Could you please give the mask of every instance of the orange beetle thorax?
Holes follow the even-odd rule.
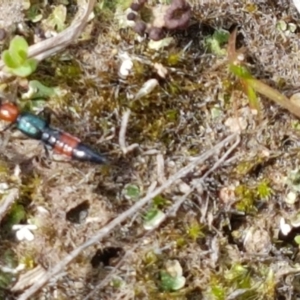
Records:
[[[5,121],[14,122],[17,120],[19,114],[19,110],[14,104],[10,103],[5,103],[0,105],[0,119]]]

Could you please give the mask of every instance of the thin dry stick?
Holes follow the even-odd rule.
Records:
[[[125,111],[122,117],[121,126],[119,134],[119,144],[122,151],[125,154],[133,150],[133,149],[138,147],[139,145],[135,143],[127,147],[126,144],[126,134],[127,126],[128,124],[131,111],[129,109]]]
[[[98,291],[106,285],[115,273],[115,271],[121,267],[128,255],[134,251],[142,244],[143,240],[152,234],[165,220],[171,216],[175,216],[177,211],[190,194],[196,189],[193,186],[191,189],[173,203],[173,204],[168,210],[165,215],[158,224],[157,224],[143,236],[137,244],[128,251],[125,254],[122,258],[109,274],[105,278],[101,283],[94,288],[83,300],[87,300],[91,297]],[[210,174],[223,164],[223,163],[232,152],[238,145],[240,141],[240,137],[238,136],[237,140],[214,165],[214,166],[207,171],[199,180],[203,180]]]
[[[214,166],[205,173],[202,178],[203,179],[205,178],[219,167],[225,160],[233,150],[237,147],[240,142],[241,139],[240,136],[238,136],[236,141],[225,153],[214,165]]]
[[[7,194],[0,206],[0,222],[3,219],[7,212],[10,208],[16,199],[17,199],[18,195],[18,189],[15,188],[10,190],[8,196]]]
[[[38,291],[42,287],[52,278],[60,272],[75,258],[84,250],[89,247],[97,243],[110,233],[114,229],[118,226],[128,218],[138,211],[152,199],[162,193],[166,189],[168,188],[178,180],[185,176],[201,163],[203,163],[206,159],[210,157],[220,150],[228,143],[232,141],[238,134],[232,134],[219,143],[211,149],[206,152],[200,156],[198,158],[181,169],[175,174],[168,179],[165,183],[153,191],[148,194],[129,209],[124,212],[100,230],[92,237],[88,241],[84,243],[74,250],[62,260],[53,268],[48,271],[43,277],[20,296],[17,300],[26,300]]]

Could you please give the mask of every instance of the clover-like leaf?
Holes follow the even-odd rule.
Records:
[[[28,44],[26,40],[22,37],[20,36],[16,36],[11,40],[9,48],[9,52],[12,57],[17,60],[21,63],[25,60],[27,59],[28,48]]]
[[[34,60],[30,60],[26,61],[21,65],[15,68],[11,68],[10,71],[15,75],[22,77],[26,77],[28,76],[35,71],[37,66],[37,62]]]
[[[29,75],[36,70],[37,65],[37,61],[34,59],[28,59],[28,44],[26,40],[20,36],[16,36],[11,40],[10,45],[8,50],[3,51],[2,58],[6,66],[11,73],[18,76],[25,77]]]
[[[9,50],[4,50],[6,51],[3,51],[2,55],[2,59],[7,67],[10,68],[14,68],[18,67],[19,63],[15,60],[14,59],[9,52]]]

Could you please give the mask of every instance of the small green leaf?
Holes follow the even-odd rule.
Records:
[[[123,191],[123,194],[127,200],[133,200],[137,199],[140,195],[140,190],[138,186],[133,184],[129,184],[127,185],[126,185]]]
[[[19,64],[13,59],[8,50],[4,50],[6,51],[3,51],[2,55],[2,59],[7,67],[11,68],[15,68],[18,67]]]
[[[26,41],[23,37],[17,36],[12,39],[10,43],[9,50],[5,50],[2,55],[2,58],[6,66],[10,72],[18,76],[25,77],[29,75],[36,70],[37,65],[37,61],[34,59],[27,59],[28,55],[28,45]]]
[[[161,288],[165,291],[173,291],[181,289],[185,284],[186,280],[185,277],[181,276],[178,276],[174,277],[169,274],[165,271],[161,271],[160,278],[161,276]]]
[[[205,37],[204,43],[208,50],[212,53],[218,56],[222,56],[226,55],[226,50],[224,49],[222,49],[223,44],[227,42],[228,42],[229,36],[229,32],[224,30],[216,30],[213,35],[206,38]]]
[[[32,5],[26,13],[27,18],[32,22],[35,23],[39,21],[41,21],[42,17],[43,17],[41,13],[40,12],[40,4],[34,4],[36,5]],[[26,1],[28,0],[24,0]]]
[[[221,45],[228,42],[229,37],[230,35],[228,31],[221,29],[220,30],[216,30],[213,35],[213,38],[217,41],[219,45]]]
[[[31,73],[32,73],[36,70],[38,62],[35,59],[31,58],[32,59],[28,59],[27,62],[31,69]]]
[[[239,78],[242,79],[251,79],[252,77],[251,73],[248,71],[246,67],[238,65],[230,64],[229,67],[230,71]]]
[[[17,63],[21,63],[25,60],[27,59],[28,48],[28,44],[26,40],[23,37],[19,36],[15,36],[11,41],[10,43],[9,50],[11,56],[16,60],[17,60]]]
[[[144,228],[147,230],[151,230],[157,226],[165,217],[165,213],[160,210],[154,208],[150,210],[149,210],[144,217]]]
[[[300,244],[300,235],[296,235],[298,236],[295,236],[294,240],[299,246]]]
[[[40,98],[45,98],[53,96],[57,94],[58,94],[58,92],[56,88],[52,87],[48,87],[44,85],[40,82],[36,80],[31,80],[28,85],[29,87],[28,92],[23,94],[22,97],[22,99],[30,99],[35,98],[33,99]],[[43,103],[46,101],[42,101]]]
[[[26,61],[20,66],[19,67],[10,69],[11,72],[16,75],[22,77],[26,77],[30,75],[31,73],[35,71],[36,67],[37,64],[35,64],[31,61]]]

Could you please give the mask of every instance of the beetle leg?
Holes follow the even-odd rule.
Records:
[[[51,155],[48,147],[46,147],[48,146],[43,143],[44,148],[45,152],[45,155],[47,159],[50,159],[51,157]]]
[[[8,130],[9,129],[14,127],[15,125],[15,123],[12,123],[8,124],[8,125],[4,127],[5,128],[1,130],[0,133],[2,133]]]
[[[46,122],[49,126],[51,122],[51,118],[52,110],[50,108],[46,107],[44,108],[37,113],[38,116],[42,116],[42,117]]]
[[[48,125],[50,125],[51,121],[51,116],[54,115],[59,121],[59,117],[58,115],[55,111],[48,107],[44,107],[42,110],[37,113],[38,116],[42,115],[42,116],[45,120]]]

